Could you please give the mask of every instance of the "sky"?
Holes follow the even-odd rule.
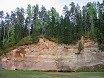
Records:
[[[4,10],[2,11],[6,12],[10,12],[9,13],[12,11],[14,11],[17,7],[21,7],[19,8],[24,7],[22,8],[26,9],[28,4],[35,5],[35,4],[39,4],[39,6],[40,8],[43,4],[45,6],[48,11],[51,7],[55,7],[57,11],[61,14],[62,12],[62,10],[65,4],[66,5],[68,6],[71,2],[74,2],[76,5],[77,3],[81,6],[85,5],[89,2],[94,2],[92,1],[98,2],[96,1],[102,2],[102,0],[0,0],[0,11]]]

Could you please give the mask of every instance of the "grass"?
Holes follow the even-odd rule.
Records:
[[[0,78],[104,78],[104,72],[71,72],[73,73],[68,72],[64,73],[65,72],[50,72],[36,71],[31,71],[27,70],[29,71],[25,71],[11,70],[1,70],[0,73]]]
[[[16,45],[17,46],[27,45],[33,42],[30,40],[29,41],[29,36],[28,36],[26,37],[25,37],[19,41]]]

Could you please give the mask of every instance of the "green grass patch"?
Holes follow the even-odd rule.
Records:
[[[44,38],[48,39],[48,40],[53,42],[58,43],[58,42],[57,38],[49,36],[46,36],[45,34]]]
[[[0,78],[94,78],[95,77],[100,78],[104,78],[104,72],[75,72],[69,73],[71,72],[64,72],[66,73],[62,72],[50,72],[36,71],[29,71],[15,70],[1,70],[0,73]]]
[[[19,41],[16,45],[19,46],[26,45],[32,43],[32,42],[33,41],[29,40],[29,36],[28,36],[26,37],[25,37]],[[31,39],[31,38],[30,37],[30,39]]]

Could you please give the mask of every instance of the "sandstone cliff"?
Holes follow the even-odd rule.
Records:
[[[22,46],[20,46],[17,48],[13,50],[5,55],[1,57],[0,68],[2,69],[19,70],[62,70],[73,71],[81,67],[86,66],[91,66],[99,64],[104,64],[104,52],[99,51],[96,43],[95,43],[90,40],[88,40],[84,41],[84,49],[80,54],[76,54],[78,51],[77,45],[72,45],[56,44],[55,42],[49,41],[50,40],[44,38],[40,38],[39,41],[39,43],[35,44],[26,45]]]

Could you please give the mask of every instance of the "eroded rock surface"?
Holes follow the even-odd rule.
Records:
[[[96,48],[97,44],[93,43],[90,42],[92,41],[86,41],[84,45],[85,48],[84,49],[81,53],[82,54],[75,54],[78,52],[77,45],[65,45],[57,44],[54,42],[48,40],[44,38],[40,38],[39,43],[35,44],[21,46],[13,50],[5,55],[1,57],[0,68],[4,69],[17,70],[64,70],[73,71],[81,67],[86,66],[91,66],[99,64],[104,64],[104,52],[99,51],[97,47]]]

